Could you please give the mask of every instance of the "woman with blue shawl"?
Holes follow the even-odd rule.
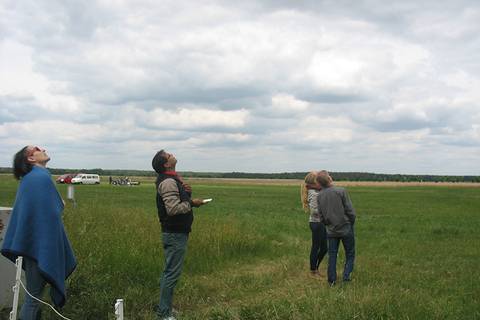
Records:
[[[1,253],[14,263],[18,256],[23,256],[23,266],[25,273],[27,290],[37,298],[41,297],[46,284],[50,284],[50,297],[56,307],[62,307],[65,303],[66,296],[65,283],[66,278],[72,273],[76,266],[76,260],[65,232],[61,216],[64,208],[64,203],[54,185],[46,165],[50,158],[44,149],[34,146],[25,146],[14,156],[13,171],[14,175],[20,182]],[[36,320],[40,318],[39,302],[27,295],[20,312],[20,320]]]

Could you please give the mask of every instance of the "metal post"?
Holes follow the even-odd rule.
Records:
[[[12,310],[10,313],[10,320],[16,320],[17,318],[18,301],[20,289],[20,283],[22,268],[23,259],[20,255],[16,260],[16,266],[17,270],[16,271],[16,279],[15,284],[13,287],[14,296]]]
[[[73,184],[69,184],[67,188],[67,199],[72,200],[74,208],[76,208],[75,191],[74,186]]]
[[[115,305],[115,312],[116,320],[124,320],[124,310],[123,299],[117,299]]]

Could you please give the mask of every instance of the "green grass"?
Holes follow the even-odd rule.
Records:
[[[179,319],[480,319],[480,189],[461,187],[352,187],[348,188],[358,215],[356,227],[356,264],[352,284],[328,288],[325,280],[311,278],[307,269],[310,238],[307,215],[299,208],[299,187],[222,184],[193,184],[195,197],[212,197],[215,201],[196,210],[183,273],[175,293],[174,304],[180,311]],[[154,184],[145,184],[135,187],[117,187],[106,185],[76,187],[77,208],[67,205],[64,222],[79,263],[78,267],[68,282],[68,302],[62,313],[73,319],[114,319],[113,304],[117,298],[124,298],[126,319],[154,319],[153,308],[159,297],[159,279],[163,264],[160,230],[156,213]],[[0,206],[12,206],[17,185],[10,177],[0,176]],[[49,311],[45,310],[45,319],[57,319]],[[341,249],[338,271],[342,269],[343,253]],[[58,186],[62,195],[66,196],[66,186]],[[323,261],[321,266],[323,273],[327,265]]]

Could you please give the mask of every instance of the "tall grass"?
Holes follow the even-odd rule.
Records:
[[[195,197],[213,197],[214,201],[196,210],[193,231],[190,236],[183,274],[175,292],[174,305],[180,312],[179,319],[480,319],[480,270],[480,188],[431,187],[350,187],[349,191],[358,215],[356,227],[357,259],[352,283],[329,289],[325,279],[310,278],[308,270],[308,257],[310,238],[306,214],[300,208],[298,187],[219,184],[193,184]],[[159,279],[163,264],[160,230],[156,213],[154,184],[146,184],[136,187],[116,187],[102,184],[98,186],[76,186],[77,207],[67,204],[64,221],[79,263],[68,284],[68,301],[63,313],[74,319],[113,319],[113,305],[116,298],[125,298],[126,319],[154,319],[153,307],[158,301]],[[11,178],[0,177],[0,206],[11,206],[14,200],[16,184]],[[51,313],[45,311],[47,319],[56,319]],[[60,193],[66,194],[66,186],[59,186]],[[341,253],[338,269],[342,269],[343,253]],[[326,263],[322,262],[321,269],[325,273]]]

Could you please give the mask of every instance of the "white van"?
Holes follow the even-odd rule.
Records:
[[[81,174],[77,174],[74,178],[71,179],[71,183],[74,184],[100,184],[100,178],[98,174],[87,174],[79,173]]]

